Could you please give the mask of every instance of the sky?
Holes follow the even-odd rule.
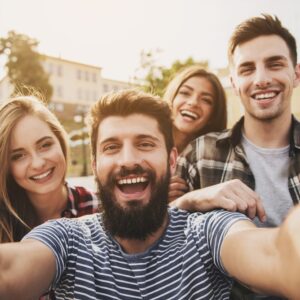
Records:
[[[124,0],[0,0],[0,36],[6,36],[8,31],[13,30],[19,33],[25,34],[39,41],[38,51],[45,54],[83,63],[101,67],[103,77],[118,80],[131,81],[134,76],[139,74],[140,56],[141,51],[152,51],[156,53],[157,64],[168,67],[177,59],[184,60],[191,56],[197,61],[208,60],[212,69],[227,67],[227,59],[226,54],[228,40],[235,26],[247,18],[264,13],[275,14],[297,39],[300,45],[300,0],[294,0]],[[0,76],[4,74],[4,59],[0,57]]]

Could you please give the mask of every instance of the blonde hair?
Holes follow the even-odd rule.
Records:
[[[0,159],[1,163],[0,184],[0,211],[1,215],[0,222],[0,242],[11,242],[20,240],[30,229],[38,224],[37,216],[25,190],[16,183],[10,172],[9,155],[9,148],[11,135],[14,128],[18,121],[27,115],[32,115],[36,116],[48,124],[51,130],[58,139],[62,149],[63,154],[67,163],[68,157],[68,150],[67,133],[56,117],[39,98],[32,96],[18,96],[7,100],[0,108]]]
[[[198,136],[214,131],[220,131],[226,129],[227,123],[227,116],[226,95],[223,87],[217,76],[212,73],[205,70],[203,68],[201,65],[194,65],[185,68],[175,75],[166,88],[165,95],[164,93],[163,99],[167,101],[172,108],[174,99],[177,95],[180,88],[187,80],[193,77],[199,77],[207,79],[211,84],[213,88],[214,94],[213,112],[211,117],[207,125],[199,131]]]

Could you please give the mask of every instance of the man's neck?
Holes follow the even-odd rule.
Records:
[[[127,239],[123,238],[115,237],[116,241],[119,243],[125,253],[132,254],[142,253],[144,252],[152,246],[163,234],[168,224],[168,217],[167,215],[163,223],[157,231],[149,236],[144,240],[132,239]]]
[[[243,130],[246,137],[248,139],[257,146],[264,148],[278,148],[286,146],[289,144],[289,136],[292,120],[291,115],[279,118],[272,120],[264,121],[260,121],[246,115],[245,114],[244,126]]]

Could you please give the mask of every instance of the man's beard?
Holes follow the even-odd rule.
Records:
[[[108,178],[109,178],[105,185],[102,185],[98,179],[97,182],[100,199],[102,203],[103,213],[103,223],[105,228],[112,236],[116,236],[122,238],[144,240],[150,235],[157,231],[163,223],[167,213],[168,200],[168,193],[170,177],[170,172],[168,168],[166,174],[160,180],[156,181],[156,176],[152,170],[146,170],[139,166],[138,166],[133,170],[123,169],[120,173],[132,174],[136,175],[147,174],[149,179],[149,183],[153,188],[151,197],[148,203],[142,206],[138,201],[132,200],[128,207],[124,208],[119,205],[113,193],[114,188],[116,184],[116,175],[109,174]]]

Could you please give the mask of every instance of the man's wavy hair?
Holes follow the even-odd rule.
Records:
[[[286,28],[282,26],[281,22],[276,16],[272,16],[267,14],[263,14],[260,16],[247,19],[236,27],[229,41],[228,51],[228,55],[229,63],[232,64],[232,60],[233,54],[237,46],[249,41],[253,39],[261,36],[272,35],[276,35],[282,38],[286,43],[289,49],[290,55],[292,61],[294,66],[297,64],[297,48],[296,41],[293,35]]]

